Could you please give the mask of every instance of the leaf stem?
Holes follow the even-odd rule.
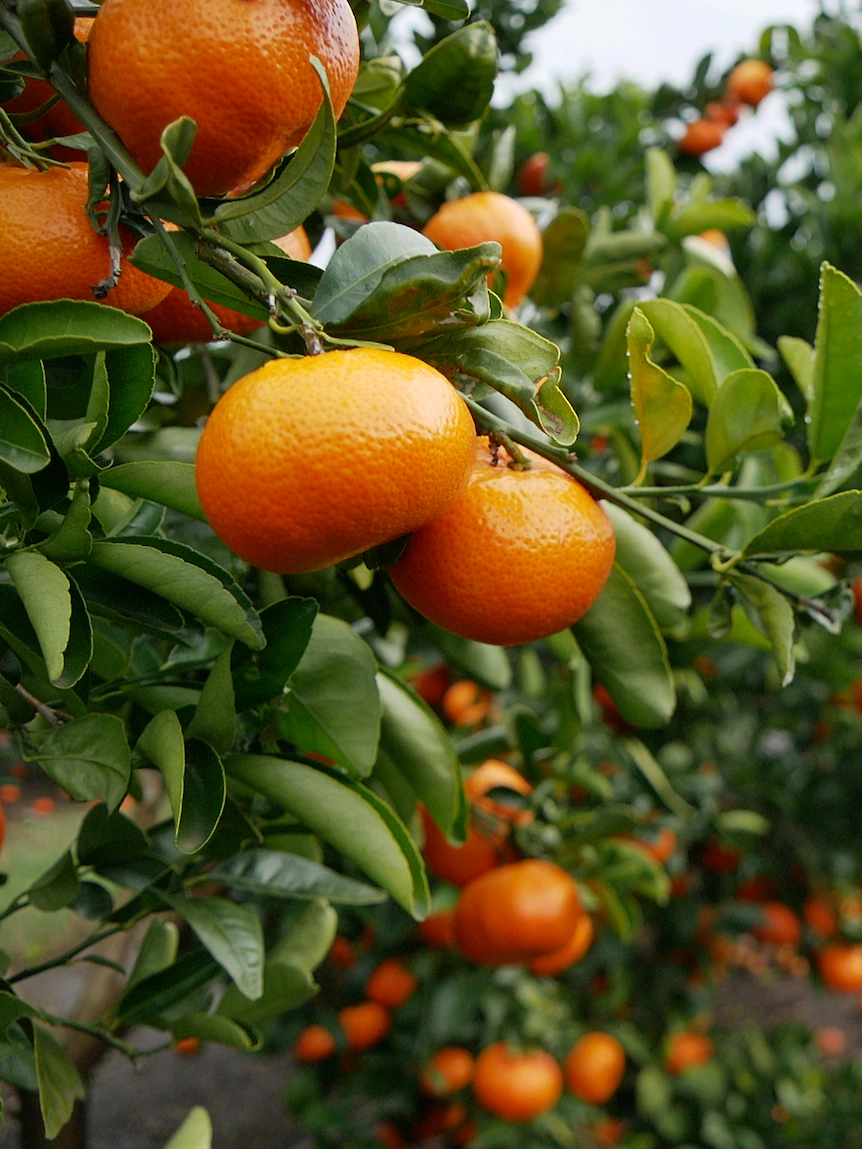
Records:
[[[102,1041],[130,1058],[138,1057],[139,1053],[136,1047],[111,1035],[97,1026],[77,1021],[42,1011],[42,1015],[50,1024],[67,1028],[81,1032]]]
[[[642,498],[649,497],[658,498],[695,495],[706,497],[718,497],[765,503],[771,496],[787,493],[795,489],[818,481],[817,477],[800,476],[792,480],[756,488],[744,488],[721,484],[648,487],[627,486],[619,489],[632,497]]]

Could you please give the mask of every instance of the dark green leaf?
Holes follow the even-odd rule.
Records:
[[[378,903],[387,899],[383,891],[337,873],[325,866],[300,856],[275,850],[251,849],[224,860],[207,872],[207,879],[263,897],[279,897],[309,900],[322,897],[337,903],[359,905]]]
[[[206,521],[195,487],[195,470],[193,464],[162,461],[143,461],[123,464],[111,468],[100,475],[101,486],[119,490],[135,499],[144,498],[168,507],[202,521]]]
[[[260,920],[252,908],[217,897],[181,898],[162,893],[161,897],[185,920],[212,956],[227,972],[243,995],[254,1002],[263,995],[264,944]]]
[[[862,293],[853,281],[827,263],[822,266],[818,324],[815,344],[812,389],[809,405],[808,441],[811,458],[828,461],[836,453],[862,396]]]
[[[155,384],[155,353],[152,347],[146,344],[140,345],[107,349],[105,360],[110,390],[110,397],[107,421],[103,432],[97,441],[88,447],[93,455],[104,451],[122,438],[131,426],[145,411],[151,398]]]
[[[129,861],[142,855],[148,849],[144,833],[136,824],[119,812],[109,814],[105,804],[99,803],[88,812],[81,825],[76,844],[77,860],[82,865],[100,867]]]
[[[77,588],[59,567],[38,552],[21,550],[13,553],[6,559],[6,566],[38,638],[50,681],[64,688],[74,685],[84,673],[92,653],[92,631],[83,598]]]
[[[85,599],[91,614],[97,615],[122,625],[128,622],[135,623],[144,630],[158,633],[177,632],[184,626],[184,616],[178,609],[156,594],[137,586],[125,579],[115,576],[88,563],[77,563],[74,570],[75,580]]]
[[[25,474],[32,474],[46,468],[51,458],[45,431],[16,395],[0,385],[0,459],[16,470]]]
[[[149,343],[149,329],[143,320],[103,304],[65,300],[26,304],[0,317],[0,362],[15,358],[44,360],[73,355],[88,355],[103,349]]]
[[[151,918],[127,982],[127,990],[144,979],[161,973],[174,963],[177,956],[179,941],[179,931],[176,923],[158,918]]]
[[[795,639],[795,619],[793,610],[785,595],[769,583],[750,575],[733,572],[728,577],[743,597],[744,604],[749,613],[753,612],[755,622],[771,642],[783,686],[792,682],[795,671],[794,643]]]
[[[691,605],[691,595],[687,582],[667,551],[654,533],[621,508],[605,500],[602,505],[612,523],[616,539],[616,560],[641,593],[662,631],[672,630],[683,622]]]
[[[822,551],[843,554],[862,552],[862,491],[848,491],[816,500],[778,516],[745,544],[743,555],[747,556],[800,551],[817,553]]]
[[[497,70],[497,46],[495,34],[490,24],[481,21],[464,26],[434,45],[417,67],[408,74],[405,83],[404,98],[406,106],[427,111],[444,123],[457,125],[472,122],[482,115],[490,102]]]
[[[275,698],[282,693],[288,680],[298,665],[309,643],[317,610],[317,601],[309,598],[289,597],[261,611],[260,619],[266,645],[261,652],[254,652],[245,647],[234,646],[232,654],[232,667],[236,706],[239,713]]]
[[[28,888],[27,893],[31,904],[39,910],[51,912],[64,908],[74,901],[79,891],[79,884],[76,867],[71,851],[66,850],[59,859]]]
[[[46,1136],[49,1140],[54,1139],[70,1119],[76,1102],[84,1099],[86,1092],[84,1083],[75,1065],[62,1044],[52,1031],[36,1023],[33,1027],[35,1059],[40,1105]]]
[[[167,968],[143,978],[125,991],[114,1008],[118,1020],[125,1025],[150,1023],[169,1007],[182,1000],[212,980],[219,972],[219,966],[206,950],[195,950],[182,956]]]
[[[173,1038],[177,1041],[194,1036],[202,1041],[217,1043],[246,1053],[260,1046],[260,1039],[249,1030],[238,1023],[226,1017],[215,1014],[195,1013],[185,1015],[172,1023],[171,1030]]]
[[[42,742],[37,752],[31,755],[52,779],[78,801],[105,800],[111,810],[117,807],[127,791],[130,774],[130,753],[122,721],[114,715],[102,714],[88,714],[50,732]]]
[[[198,738],[210,745],[216,753],[223,754],[229,751],[233,744],[236,734],[236,714],[233,685],[231,674],[231,656],[233,645],[232,641],[216,661],[204,685],[196,708],[186,732],[186,737],[190,739]]]

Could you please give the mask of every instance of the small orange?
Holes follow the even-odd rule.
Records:
[[[21,800],[22,794],[21,787],[13,783],[8,783],[0,786],[0,802],[7,804],[14,804]]]
[[[556,1060],[544,1050],[532,1049],[522,1052],[513,1051],[505,1042],[498,1042],[483,1049],[476,1060],[473,1083],[473,1090],[476,1100],[490,1112],[508,1121],[519,1123],[531,1121],[557,1104],[563,1089],[563,1074]]]
[[[679,149],[686,155],[698,157],[721,146],[727,128],[726,124],[718,121],[701,118],[689,124],[684,135],[678,142]]]
[[[317,571],[416,529],[448,510],[468,482],[476,435],[468,409],[455,389],[437,370],[412,357],[390,351],[364,348],[293,359],[274,360],[236,382],[218,401],[201,435],[196,464],[197,490],[214,532],[240,557],[264,569],[281,573]]]
[[[341,115],[359,72],[358,28],[347,0],[105,0],[91,29],[88,56],[88,87],[93,103],[135,159],[149,173],[161,157],[160,136],[166,126],[184,114],[197,122],[197,134],[185,171],[199,195],[215,196],[246,191],[289,149],[298,145],[309,129],[322,101],[322,88],[308,56],[317,56],[326,70],[337,117]]]
[[[581,1100],[594,1105],[604,1105],[618,1089],[625,1071],[626,1061],[625,1050],[619,1041],[611,1035],[603,1032],[592,1032],[586,1034],[578,1040],[568,1053],[563,1066],[566,1088]]]
[[[497,241],[502,247],[501,269],[508,275],[503,303],[508,307],[515,307],[532,287],[542,263],[543,249],[541,233],[532,215],[521,204],[507,196],[494,192],[479,192],[444,204],[425,226],[422,233],[443,250],[455,250],[474,246],[487,241]]]
[[[821,979],[827,988],[841,992],[858,992],[862,987],[862,944],[832,943],[821,949],[817,956],[817,967]]]
[[[765,61],[756,59],[743,60],[731,71],[727,84],[727,94],[733,100],[756,108],[774,87],[774,76],[772,67]]]
[[[337,935],[334,939],[330,948],[328,955],[329,960],[337,967],[343,970],[351,968],[357,962],[353,945],[345,936]]]
[[[488,717],[493,705],[493,697],[490,690],[469,679],[463,679],[452,684],[445,692],[442,698],[441,705],[444,717],[454,726],[464,728],[476,726]]]
[[[31,804],[31,809],[40,816],[47,816],[53,813],[55,808],[55,801],[52,797],[43,796],[35,799]]]
[[[485,833],[472,825],[468,829],[466,841],[460,846],[451,845],[431,818],[423,805],[419,809],[423,825],[424,833],[423,857],[429,870],[440,880],[459,887],[465,886],[470,882],[496,867],[511,854],[499,835]]]
[[[669,1038],[665,1063],[666,1070],[669,1074],[677,1075],[690,1068],[706,1063],[714,1056],[714,1045],[710,1038],[695,1031],[678,1031]]]
[[[657,834],[647,838],[636,836],[622,835],[622,839],[632,844],[636,845],[659,865],[664,865],[675,852],[678,842],[678,837],[675,831],[670,827],[662,827]]]
[[[606,1117],[595,1123],[591,1128],[596,1145],[600,1149],[608,1149],[619,1144],[625,1135],[626,1131],[626,1125],[621,1119],[614,1117]]]
[[[389,1011],[378,1003],[373,1001],[365,1001],[355,1005],[342,1008],[338,1013],[338,1019],[343,1029],[347,1046],[351,1050],[362,1050],[372,1047],[385,1037],[391,1027],[392,1020]]]
[[[490,817],[518,826],[530,824],[534,819],[534,814],[507,800],[505,796],[493,799],[486,796],[493,789],[504,788],[526,796],[532,793],[533,787],[516,769],[506,763],[496,759],[487,759],[464,780],[465,793],[472,806]]]
[[[734,872],[739,866],[742,860],[742,852],[736,848],[725,844],[717,839],[712,839],[706,843],[700,857],[700,863],[703,868],[715,874],[725,874]]]
[[[477,439],[475,464],[468,487],[448,510],[414,534],[399,560],[388,570],[393,583],[405,600],[427,619],[461,637],[498,645],[517,645],[553,635],[581,618],[599,595],[613,568],[616,536],[604,510],[578,482],[533,452],[525,451],[533,466],[528,470],[514,470],[502,463],[494,467],[487,437]]]
[[[201,1040],[197,1037],[192,1036],[178,1040],[174,1046],[175,1052],[182,1057],[194,1057],[200,1054],[201,1048]]]
[[[454,945],[454,910],[448,909],[430,914],[425,920],[419,923],[418,930],[419,936],[427,946],[437,949],[444,949]]]
[[[448,1096],[465,1088],[472,1080],[474,1068],[474,1060],[472,1054],[466,1048],[453,1046],[442,1049],[432,1056],[420,1072],[419,1079],[421,1090],[427,1095],[440,1097]]]
[[[523,195],[534,197],[546,195],[550,186],[549,176],[550,166],[550,157],[548,153],[540,152],[532,155],[520,166],[516,175],[516,181],[520,190]]]
[[[773,879],[762,875],[758,875],[747,879],[740,885],[736,893],[737,900],[749,902],[765,902],[773,899],[779,890],[779,883]]]
[[[704,112],[707,119],[723,124],[728,127],[734,126],[740,118],[740,104],[732,101],[715,101],[707,104]]]
[[[0,265],[7,269],[0,281],[0,315],[24,303],[65,299],[95,301],[93,288],[110,275],[111,261],[107,237],[96,234],[87,217],[88,165],[76,162],[66,168],[56,167],[41,171],[0,164]],[[166,296],[171,286],[143,273],[124,261],[120,280],[101,302],[135,314],[144,314]],[[121,228],[125,252],[132,249],[135,236]]]
[[[419,984],[419,980],[407,967],[401,958],[393,957],[385,960],[374,970],[365,982],[365,991],[368,998],[390,1009],[395,1009],[402,1005],[412,996]]]
[[[439,662],[417,673],[411,675],[409,679],[410,685],[429,706],[440,707],[447,691],[451,684],[451,673],[447,663]]]
[[[806,923],[813,931],[825,938],[833,937],[838,931],[838,915],[833,905],[823,897],[812,894],[806,900],[803,907],[803,916]]]
[[[553,976],[566,970],[581,960],[590,948],[595,935],[594,925],[590,915],[584,912],[578,919],[570,941],[559,950],[535,958],[527,964],[529,971],[536,976]]]
[[[836,1057],[844,1053],[847,1045],[847,1036],[843,1030],[834,1026],[823,1026],[816,1028],[813,1032],[814,1039],[818,1050],[823,1056]]]
[[[314,1062],[328,1058],[337,1049],[337,1044],[331,1032],[321,1024],[313,1024],[302,1031],[296,1040],[293,1049],[294,1055],[299,1062]]]
[[[794,946],[799,943],[801,936],[801,924],[797,915],[787,906],[780,902],[767,902],[762,904],[760,908],[763,916],[763,923],[754,929],[752,933],[758,940],[775,945],[785,945]]]

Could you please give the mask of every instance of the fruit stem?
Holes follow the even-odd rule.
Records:
[[[800,487],[819,481],[819,476],[800,476],[794,479],[779,483],[756,488],[737,487],[719,484],[646,487],[627,486],[619,489],[632,496],[640,498],[649,497],[666,497],[696,495],[707,497],[718,497],[765,503],[770,496],[786,493]]]
[[[492,465],[497,466],[499,448],[503,447],[510,456],[510,462],[506,465],[512,470],[530,470],[533,464],[523,453],[520,448],[508,434],[500,431],[491,431],[489,436],[492,458]]]

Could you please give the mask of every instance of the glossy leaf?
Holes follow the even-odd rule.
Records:
[[[218,1015],[247,1026],[256,1026],[301,1006],[317,994],[318,988],[309,971],[280,961],[267,961],[263,974],[263,989],[259,997],[252,1001],[235,985],[229,985],[218,1007]]]
[[[114,1012],[121,1023],[126,1025],[151,1024],[153,1019],[209,982],[219,973],[219,966],[206,950],[196,949],[181,956],[167,968],[143,978],[125,990],[114,1008]]]
[[[6,365],[5,369],[0,370],[0,378],[4,378],[8,388],[25,398],[39,419],[44,423],[47,416],[47,400],[44,364],[38,360],[13,360]]]
[[[50,681],[57,684],[64,674],[65,664],[64,655],[70,642],[72,611],[72,597],[68,578],[60,568],[38,552],[21,550],[12,553],[6,560],[6,568],[19,595],[38,639]]]
[[[46,1136],[49,1140],[54,1139],[70,1119],[76,1102],[83,1100],[86,1094],[84,1083],[77,1068],[62,1044],[52,1031],[36,1023],[33,1028],[35,1060],[40,1105]]]
[[[785,595],[771,585],[751,575],[734,572],[728,577],[740,593],[749,613],[753,612],[757,622],[770,641],[776,660],[782,685],[786,686],[793,679],[795,671],[794,643],[795,639],[795,619],[793,610]]]
[[[99,803],[90,809],[81,823],[75,848],[78,864],[99,867],[133,860],[147,851],[147,841],[143,832],[136,824],[119,812],[109,814],[105,803]]]
[[[92,536],[90,529],[92,515],[90,502],[89,485],[86,481],[78,481],[70,505],[56,531],[44,542],[39,545],[39,552],[56,563],[68,563],[80,561],[87,558],[92,547]]]
[[[838,554],[851,554],[862,551],[862,491],[847,491],[816,500],[778,516],[746,543],[742,553],[746,556],[796,552],[832,552]]]
[[[483,20],[462,27],[434,45],[419,64],[407,76],[404,87],[404,101],[406,106],[427,111],[445,124],[461,125],[476,120],[485,112],[492,96],[497,69],[497,41],[492,26]]]
[[[297,917],[292,918],[288,931],[273,947],[269,955],[270,961],[294,966],[299,969],[310,972],[316,969],[328,954],[338,928],[338,914],[325,898],[315,898]]]
[[[254,652],[245,647],[234,646],[231,661],[237,711],[242,711],[274,699],[282,693],[290,677],[298,665],[310,641],[313,623],[318,609],[316,601],[310,598],[289,597],[261,611],[260,619],[266,645],[261,652]]]
[[[212,1042],[247,1053],[260,1046],[260,1038],[247,1028],[232,1020],[217,1014],[197,1013],[189,1013],[172,1022],[171,1031],[175,1042],[190,1037],[195,1037],[205,1042]]]
[[[640,429],[642,446],[641,477],[645,476],[648,463],[664,456],[675,447],[690,423],[692,412],[692,397],[689,389],[653,362],[650,353],[654,340],[654,331],[640,309],[635,308],[628,326],[627,337],[632,401]]]
[[[218,755],[230,751],[236,736],[236,712],[233,685],[231,674],[231,658],[233,643],[229,644],[216,661],[205,682],[196,708],[186,732],[186,737],[190,739],[197,738],[209,744]]]
[[[666,299],[658,299],[643,302],[638,306],[647,318],[656,335],[667,345],[686,372],[686,383],[694,398],[708,407],[711,403],[718,383],[715,365],[706,336],[684,306]]]
[[[143,461],[122,464],[109,469],[100,475],[100,485],[121,491],[134,499],[144,498],[168,507],[202,521],[206,521],[196,490],[194,466],[186,463],[159,461]]]
[[[37,752],[28,757],[37,761],[44,771],[76,801],[105,800],[111,810],[116,809],[127,791],[130,774],[130,754],[123,722],[115,715],[91,713],[54,729],[42,741]]]
[[[127,982],[127,989],[148,977],[160,973],[171,966],[176,959],[179,945],[179,931],[176,923],[159,918],[152,918],[149,922]]]
[[[813,401],[815,393],[815,355],[814,348],[806,341],[799,338],[787,336],[782,336],[777,340],[778,348],[787,367],[809,406]]]
[[[616,540],[616,560],[641,593],[661,630],[672,630],[683,622],[691,605],[691,594],[686,580],[663,545],[653,532],[620,507],[606,501],[601,504],[612,523]]]
[[[383,891],[337,873],[325,866],[300,856],[275,850],[251,848],[219,863],[207,872],[207,880],[222,883],[230,887],[264,897],[280,897],[310,900],[322,897],[336,903],[357,905],[374,904],[387,900]]]
[[[676,706],[676,695],[665,644],[658,626],[643,597],[630,577],[618,564],[599,597],[584,617],[572,628],[579,645],[595,676],[607,689],[624,718],[635,726],[658,727],[668,722]]]
[[[90,613],[120,624],[133,623],[146,632],[174,634],[182,628],[185,622],[183,613],[158,595],[88,563],[77,563],[74,570],[75,580],[84,597]]]
[[[155,386],[155,351],[147,343],[129,347],[109,348],[106,352],[105,361],[110,389],[110,401],[104,430],[95,442],[86,445],[93,456],[104,451],[122,438],[131,426],[146,410]]]
[[[79,883],[75,863],[70,851],[66,850],[55,863],[28,888],[27,893],[31,905],[42,911],[51,912],[64,908],[74,902],[79,893]]]
[[[719,472],[731,466],[740,453],[765,449],[772,446],[783,438],[783,427],[787,420],[788,408],[785,400],[771,376],[763,371],[750,368],[733,372],[724,379],[715,394],[709,413],[706,430],[706,445],[707,461],[710,471]]]
[[[162,893],[161,897],[185,920],[212,956],[226,971],[243,994],[253,1002],[263,995],[264,942],[260,920],[252,908],[217,897],[181,898]]]
[[[687,313],[694,321],[706,337],[715,366],[716,380],[719,385],[732,372],[748,368],[754,368],[755,364],[750,354],[739,339],[712,316],[689,304],[683,304]]]
[[[89,355],[103,349],[149,343],[149,329],[143,320],[111,307],[91,302],[62,300],[21,305],[0,318],[0,363],[10,359],[50,359],[74,355]]]
[[[830,460],[838,449],[862,396],[862,292],[851,279],[828,264],[822,266],[818,324],[815,343],[812,393],[809,405],[808,442],[812,459]]]
[[[539,274],[530,292],[532,298],[539,307],[558,307],[571,298],[582,265],[585,248],[590,229],[589,216],[581,209],[570,206],[563,206],[542,233],[544,254]]]
[[[16,470],[25,474],[33,474],[45,468],[51,459],[45,430],[36,420],[19,397],[0,385],[0,459]]]

